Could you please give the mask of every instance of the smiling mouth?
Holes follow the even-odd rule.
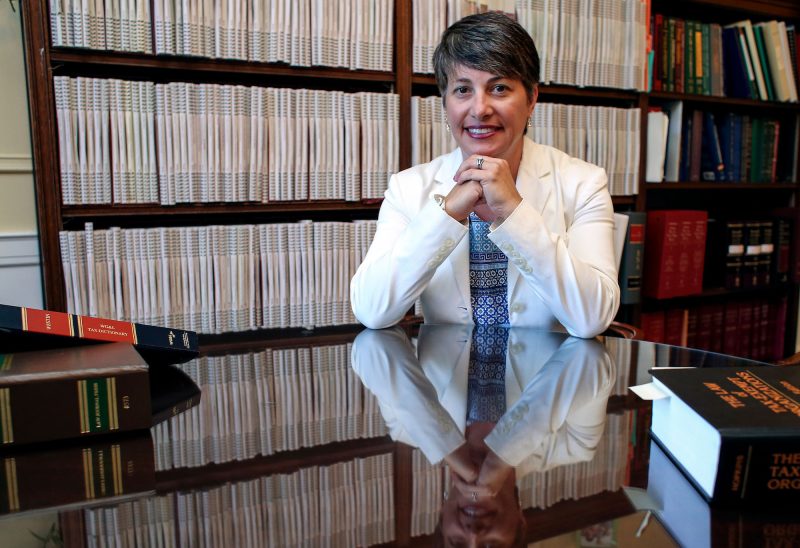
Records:
[[[490,135],[497,131],[497,128],[493,127],[469,127],[465,129],[469,135],[476,137],[481,137]]]

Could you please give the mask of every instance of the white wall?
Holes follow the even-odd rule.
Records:
[[[7,1],[0,2],[0,117],[0,211],[0,303],[42,307],[41,273],[38,251],[37,230],[26,84],[19,3],[14,0],[14,12]]]

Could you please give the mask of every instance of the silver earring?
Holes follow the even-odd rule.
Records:
[[[529,118],[527,122],[527,127],[532,127],[532,120]]]
[[[450,124],[446,122],[445,124],[447,132],[450,133],[452,133],[451,129],[449,125]]]

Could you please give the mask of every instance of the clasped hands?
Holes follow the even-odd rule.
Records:
[[[470,212],[474,211],[482,220],[500,224],[513,212],[522,200],[522,198],[516,188],[516,184],[506,160],[478,155],[471,155],[462,162],[454,177],[456,184],[446,197],[446,212],[457,221],[462,222],[466,219]],[[480,157],[483,161],[479,162]]]
[[[454,485],[463,497],[475,500],[479,498],[491,498],[496,496],[502,488],[513,468],[487,447],[483,444],[477,444],[469,440],[445,457],[445,461],[449,465]]]

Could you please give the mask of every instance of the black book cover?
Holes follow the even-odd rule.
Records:
[[[653,369],[652,375],[717,431],[721,440],[714,493],[706,499],[723,504],[800,504],[800,368],[782,367],[754,367],[745,369],[737,368],[695,368]],[[697,486],[694,480],[669,446],[668,440],[662,440],[653,432],[655,438]],[[687,425],[680,430],[690,437],[694,429]],[[654,415],[659,412],[658,406],[654,406]]]

